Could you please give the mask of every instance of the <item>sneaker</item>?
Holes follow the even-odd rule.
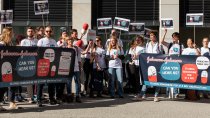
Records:
[[[41,101],[38,101],[37,104],[38,107],[43,107],[43,106]]]
[[[81,99],[79,98],[81,97],[76,97],[76,102],[78,103],[82,103]]]
[[[179,94],[176,94],[175,97],[175,99],[178,99],[179,98]]]
[[[74,99],[73,96],[67,96],[67,103],[72,103]]]
[[[159,102],[159,101],[158,97],[154,97],[154,102]]]
[[[142,101],[142,97],[139,96],[134,98],[133,97],[132,101]]]
[[[146,96],[144,95],[143,94],[142,99],[146,99]]]
[[[9,108],[10,110],[14,109],[18,109],[18,107],[16,103],[14,102],[10,102]]]
[[[49,103],[50,105],[54,105],[57,104],[57,101],[54,99],[50,100]]]
[[[119,98],[124,98],[124,96],[119,96]]]

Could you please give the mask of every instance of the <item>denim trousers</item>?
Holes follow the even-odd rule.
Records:
[[[68,80],[67,83],[67,94],[70,95],[71,95],[72,91],[72,80],[74,77],[75,82],[76,96],[77,98],[79,96],[80,90],[80,73],[81,72],[78,71],[74,72],[73,77]]]
[[[122,89],[123,77],[122,68],[110,68],[108,69],[109,73],[110,85],[110,92],[111,96],[114,96],[115,94],[115,85],[114,87],[115,83],[115,78],[117,80],[118,90],[118,95],[121,96],[123,95],[123,87]]]

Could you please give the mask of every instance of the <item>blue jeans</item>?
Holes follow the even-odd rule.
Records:
[[[110,85],[110,92],[111,96],[114,96],[115,94],[115,89],[114,85],[115,81],[115,78],[117,78],[118,90],[118,95],[121,96],[122,96],[123,92],[122,84],[123,82],[123,77],[122,68],[110,68],[108,69],[109,73]]]
[[[74,77],[75,82],[76,96],[77,98],[79,96],[80,90],[80,81],[79,83],[80,77],[80,73],[81,72],[77,71],[75,73],[74,71],[73,77],[68,80],[67,83],[67,94],[70,95],[71,95],[72,91],[72,80]]]
[[[140,96],[145,96],[146,90],[147,90],[147,86],[145,85],[143,85],[140,93]],[[157,97],[159,93],[160,89],[159,87],[155,87],[155,95],[153,96]]]

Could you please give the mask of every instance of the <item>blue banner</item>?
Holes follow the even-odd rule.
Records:
[[[196,56],[188,55],[172,56],[156,54],[147,54],[145,53],[140,55],[140,72],[142,77],[144,81],[144,84],[150,86],[169,87],[198,90],[206,90],[210,91],[210,67],[209,69],[210,61],[209,62],[210,58],[209,56]]]

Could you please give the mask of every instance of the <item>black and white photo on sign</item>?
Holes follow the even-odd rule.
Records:
[[[129,31],[130,20],[128,19],[121,18],[117,17],[115,17],[114,21],[113,28],[125,31]]]
[[[203,13],[196,13],[194,14],[186,14],[186,25],[203,25]]]
[[[145,23],[130,23],[129,30],[129,34],[144,34],[145,28]]]
[[[34,1],[34,9],[35,15],[49,14],[49,6],[48,1]]]
[[[1,19],[0,24],[12,24],[13,20],[13,10],[0,10]]]
[[[98,19],[97,20],[97,25],[98,29],[111,29],[112,27],[112,18],[100,18]]]
[[[173,25],[173,19],[171,18],[162,18],[161,21],[161,28],[164,29],[173,29],[174,27],[173,28],[174,23]]]

